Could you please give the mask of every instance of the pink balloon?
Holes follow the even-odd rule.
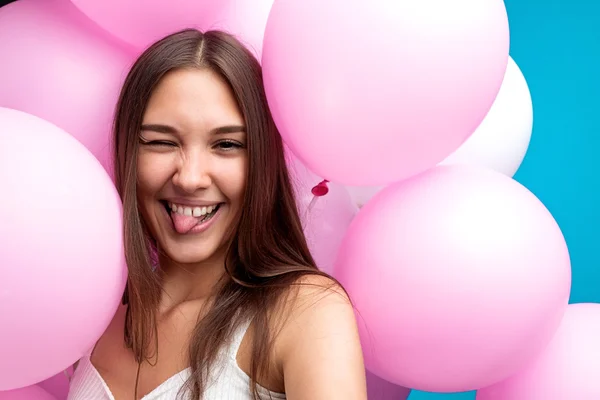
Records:
[[[399,386],[386,381],[367,371],[367,380],[368,400],[406,400],[410,393],[410,389]]]
[[[81,144],[59,128],[43,120],[19,111],[0,108],[0,180],[5,194],[0,201],[0,324],[0,390],[10,390],[38,383],[66,369],[92,348],[111,320],[120,302],[126,279],[126,271],[123,250],[121,202],[110,178],[96,159]]]
[[[223,30],[233,34],[252,51],[260,61],[262,53],[263,38],[268,16],[274,0],[228,0],[222,4],[210,26],[213,29]]]
[[[0,391],[0,400],[59,400],[43,389],[36,385],[23,388],[7,391]]]
[[[227,6],[231,0],[179,0],[175,2],[160,0],[71,0],[78,8],[92,20],[111,34],[138,49],[142,49],[165,36],[179,30],[186,28],[199,28],[203,30],[210,28],[212,23],[216,20],[217,14],[222,8]]]
[[[312,254],[319,268],[328,273],[332,272],[334,263],[342,241],[348,227],[358,211],[346,189],[341,185],[333,183],[326,184],[329,190],[325,196],[315,197],[312,192],[312,188],[319,184],[323,180],[310,171],[288,152],[288,166],[293,184],[295,189],[299,212],[303,223],[305,236]]]
[[[41,388],[58,399],[59,400],[63,400],[67,399],[68,394],[69,390],[69,378],[74,372],[72,366],[66,370],[60,372],[54,376],[44,381],[36,384]]]
[[[449,165],[464,164],[491,169],[511,177],[516,173],[522,162],[528,149],[533,126],[533,116],[532,101],[527,82],[520,69],[513,59],[509,57],[508,66],[499,92],[491,108],[481,124],[475,131],[457,150],[442,161],[439,165]],[[377,186],[348,186],[347,189],[357,205],[362,206],[379,191],[384,188]]]
[[[274,2],[266,27],[262,61],[267,96],[276,123],[289,147],[312,171],[330,180],[349,185],[382,185],[403,179],[434,166],[460,146],[474,131],[488,112],[499,90],[508,61],[509,37],[506,9],[502,0],[289,0]]]
[[[512,377],[493,386],[478,390],[476,400],[563,400],[567,399],[588,400],[600,399],[600,382],[597,375],[600,370],[600,304],[573,304],[569,305],[559,329],[549,345],[538,358]]]
[[[377,193],[385,187],[383,186],[347,186],[346,188],[350,194],[353,200],[358,207],[362,207]]]
[[[455,392],[473,390],[495,383],[514,373],[541,351],[556,331],[568,302],[571,278],[569,254],[561,231],[550,213],[534,195],[514,180],[493,171],[464,166],[438,167],[403,182],[388,186],[363,207],[350,226],[340,250],[334,273],[349,292],[355,303],[367,368],[384,379],[405,387],[434,392]]]
[[[125,51],[111,43],[105,33],[96,27],[67,0],[20,0],[0,9],[0,100],[0,106],[16,109],[41,117],[62,128],[83,143],[102,163],[106,168],[110,169],[110,133],[113,114],[122,81],[126,74],[131,58]]]

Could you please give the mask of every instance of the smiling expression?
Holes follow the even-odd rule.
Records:
[[[137,162],[137,189],[140,211],[151,233],[164,253],[175,262],[185,264],[202,262],[220,255],[228,239],[228,230],[237,223],[236,219],[241,208],[247,179],[247,160],[245,122],[228,83],[216,73],[208,69],[183,69],[170,72],[159,82],[150,99],[143,118]]]

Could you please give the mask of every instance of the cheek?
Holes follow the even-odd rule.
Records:
[[[137,182],[139,194],[148,195],[152,195],[161,189],[169,179],[170,175],[170,165],[172,164],[168,157],[155,154],[147,154],[141,153],[138,155],[137,170]]]
[[[239,202],[243,196],[246,187],[247,177],[247,162],[246,157],[241,157],[235,159],[227,160],[227,162],[221,164],[215,177],[218,181],[218,185],[223,194],[233,202]]]

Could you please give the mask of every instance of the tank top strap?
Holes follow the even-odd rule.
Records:
[[[248,319],[240,324],[234,332],[231,339],[231,343],[228,348],[227,352],[230,358],[237,363],[237,355],[242,342],[248,329],[252,322],[252,319]]]

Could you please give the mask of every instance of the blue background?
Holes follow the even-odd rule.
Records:
[[[570,250],[573,272],[571,303],[600,302],[600,193],[599,166],[598,154],[600,147],[600,0],[505,0],[511,31],[511,56],[520,67],[530,87],[534,110],[534,130],[528,154],[515,178],[536,194],[552,213],[562,229]],[[455,394],[438,394],[412,391],[409,400],[475,400],[475,392]]]

